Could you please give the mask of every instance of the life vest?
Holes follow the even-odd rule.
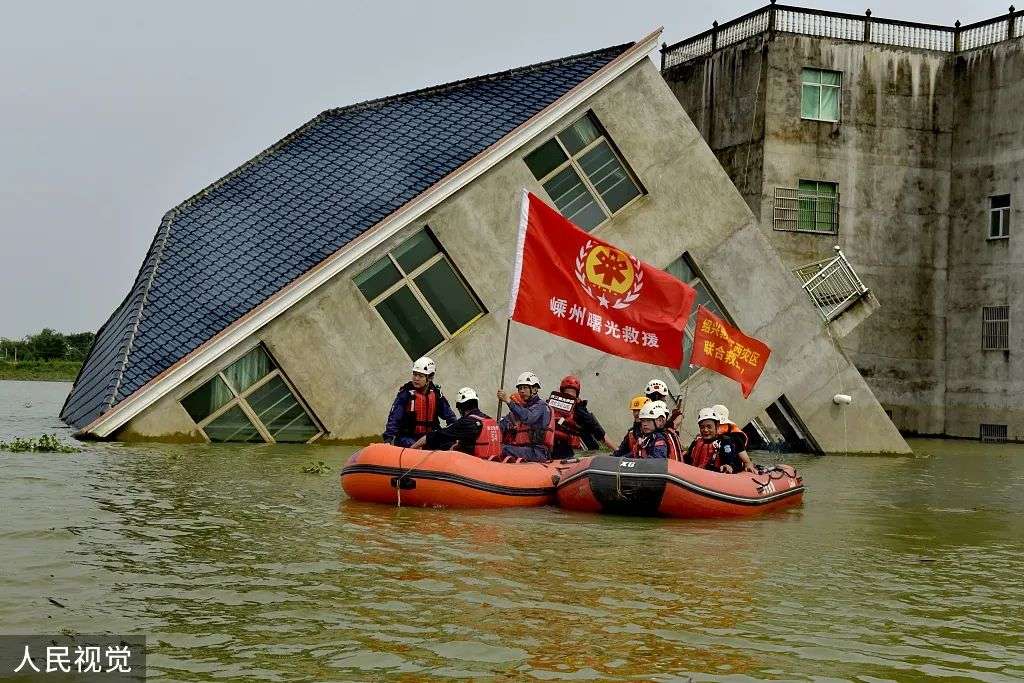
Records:
[[[639,449],[639,441],[642,434],[637,430],[639,429],[635,426],[627,432],[626,438],[632,457],[638,457]]]
[[[703,469],[717,469],[719,440],[715,439],[709,442],[698,436],[693,442],[688,450],[687,456],[684,461],[692,466]]]
[[[577,399],[558,392],[552,392],[547,402],[555,421],[554,442],[568,444],[570,448],[577,450],[583,447],[577,423],[575,410]]]
[[[679,454],[674,438],[669,434],[662,430],[657,430],[640,438],[638,442],[638,449],[636,457],[641,458],[648,458],[648,450],[662,443],[666,446],[667,458],[678,460]]]
[[[486,459],[491,459],[501,455],[502,437],[497,421],[492,418],[482,415],[472,415],[473,419],[480,424],[481,428],[473,449],[472,455]]]
[[[664,430],[669,446],[669,453],[668,458],[672,460],[681,461],[683,460],[683,452],[679,442],[678,433],[673,429],[667,426]]]
[[[408,389],[410,398],[407,404],[401,431],[406,434],[411,434],[418,437],[440,427],[438,416],[438,407],[441,397],[441,393],[439,388],[432,384],[423,393],[412,388]]]
[[[749,439],[745,432],[735,424],[730,422],[726,423],[720,424],[719,429],[719,434],[733,434],[743,442],[740,445],[740,450],[746,450]]]
[[[548,409],[549,418],[545,427],[533,428],[513,415],[513,428],[503,433],[502,437],[503,443],[518,446],[543,446],[550,451],[554,445],[555,423],[554,412]]]

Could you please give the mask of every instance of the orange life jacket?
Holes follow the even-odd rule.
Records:
[[[473,455],[481,458],[491,459],[501,455],[502,438],[500,429],[496,420],[492,418],[473,415],[473,419],[481,425],[481,429],[474,446]]]
[[[734,423],[724,423],[719,425],[719,434],[725,434],[729,433],[737,435],[738,437],[742,439],[742,445],[741,450],[746,450],[749,439],[744,431]]]
[[[546,426],[542,428],[533,428],[513,415],[513,425],[511,430],[503,433],[503,442],[515,446],[529,446],[542,445],[550,451],[554,445],[555,423],[554,412],[549,409],[549,418]]]
[[[425,392],[411,390],[411,397],[406,414],[412,416],[412,432],[416,437],[421,436],[435,429],[440,426],[437,413],[438,409],[438,398],[439,390],[431,384]]]
[[[708,442],[698,436],[690,446],[688,450],[687,456],[684,461],[689,464],[702,469],[709,469],[716,468],[716,464],[718,459],[718,438]]]
[[[637,431],[631,428],[627,433],[626,438],[632,457],[639,457],[639,437]]]
[[[583,447],[575,415],[576,398],[557,392],[552,392],[547,402],[555,421],[554,441],[568,444],[570,448],[578,450]]]

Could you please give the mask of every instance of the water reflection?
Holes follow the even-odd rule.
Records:
[[[317,477],[299,472],[310,460],[324,460],[337,472],[348,453],[342,449],[250,445],[234,447],[89,445],[87,452],[70,456],[0,455],[0,503],[5,524],[0,529],[0,618],[8,631],[144,632],[151,636],[153,681],[242,677],[274,681],[458,678],[677,680],[918,680],[935,677],[1017,680],[1024,678],[1022,549],[1024,481],[1013,464],[1024,450],[967,443],[919,441],[917,458],[803,458],[797,461],[809,485],[804,507],[760,519],[707,522],[595,517],[548,508],[505,511],[450,511],[383,507],[345,500],[335,475]],[[10,389],[0,382],[0,404],[12,405]],[[31,435],[33,417],[10,422]],[[49,398],[55,412],[63,396]]]

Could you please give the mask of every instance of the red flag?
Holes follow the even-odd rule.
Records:
[[[511,319],[612,354],[664,367],[677,368],[681,365],[683,331],[695,298],[695,290],[672,276],[583,231],[531,193],[524,191],[510,301]]]
[[[743,334],[737,329],[715,316],[707,309],[702,306],[698,307],[690,364],[706,367],[735,380],[741,384],[744,398],[748,397],[764,369],[771,350],[761,341]]]

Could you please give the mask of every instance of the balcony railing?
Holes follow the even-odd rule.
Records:
[[[824,321],[828,322],[836,318],[845,310],[869,291],[846,259],[840,247],[835,246],[836,256],[799,267],[793,271],[800,279],[806,292],[819,311]]]
[[[1008,14],[962,26],[957,20],[952,27],[872,17],[869,9],[862,15],[857,15],[777,4],[770,4],[721,25],[716,20],[710,29],[672,45],[662,45],[661,62],[663,70],[705,55],[763,33],[780,32],[952,53],[975,49],[1020,36],[1024,33],[1024,11],[1017,11],[1011,6]]]

